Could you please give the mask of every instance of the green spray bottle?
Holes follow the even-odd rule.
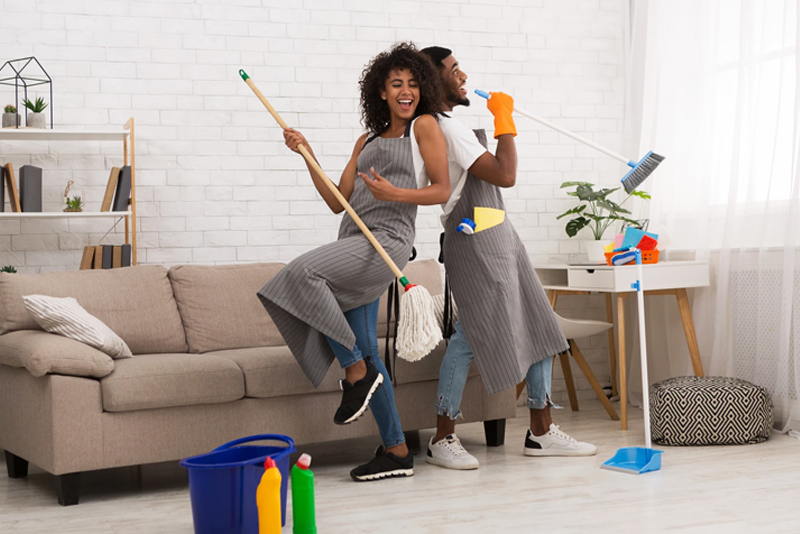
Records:
[[[291,471],[291,482],[293,517],[293,534],[316,534],[314,487],[314,475],[309,469],[311,461],[311,456],[307,454],[302,454],[293,467]]]

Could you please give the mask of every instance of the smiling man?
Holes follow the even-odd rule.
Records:
[[[441,366],[436,406],[438,431],[428,444],[426,461],[449,469],[477,469],[479,461],[464,449],[455,433],[455,420],[460,414],[461,399],[471,363],[476,360],[488,393],[493,395],[526,380],[530,413],[530,427],[525,436],[524,453],[529,456],[588,456],[597,453],[594,445],[576,441],[553,424],[550,413],[552,357],[567,350],[568,346],[522,243],[505,213],[500,189],[515,186],[517,161],[515,142],[516,131],[512,115],[514,99],[503,93],[493,93],[487,105],[494,116],[494,137],[498,140],[496,156],[487,151],[484,130],[473,132],[463,123],[447,115],[458,105],[467,106],[466,75],[448,48],[430,47],[422,50],[440,70],[446,93],[439,124],[446,138],[451,189],[451,196],[443,206],[442,223],[444,227],[443,256],[448,277],[458,309],[459,318]],[[456,231],[463,219],[477,220],[476,211],[485,207],[497,216],[494,224],[476,228],[474,234]]]

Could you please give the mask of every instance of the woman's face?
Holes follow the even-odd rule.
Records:
[[[411,120],[415,116],[415,112],[420,100],[420,91],[419,86],[409,69],[403,68],[392,70],[389,75],[384,84],[384,88],[381,92],[381,98],[387,102],[393,119]]]

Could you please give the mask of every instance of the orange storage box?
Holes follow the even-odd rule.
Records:
[[[658,263],[659,259],[659,250],[650,250],[642,251],[642,264],[649,264]],[[612,258],[616,255],[623,252],[606,252],[605,254],[607,265],[613,265]]]

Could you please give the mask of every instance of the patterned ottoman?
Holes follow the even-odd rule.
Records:
[[[768,439],[773,423],[773,404],[766,389],[740,379],[721,377],[676,377],[653,384],[650,389],[652,440],[658,444],[674,446],[748,444],[760,443]]]

